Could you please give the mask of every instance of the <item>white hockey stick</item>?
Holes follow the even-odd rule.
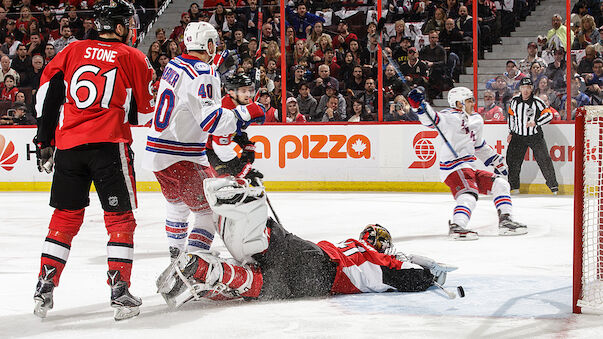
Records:
[[[434,280],[434,285],[439,288],[451,299],[455,299],[457,295],[456,294],[455,292],[451,291],[448,290],[441,285],[435,281]]]

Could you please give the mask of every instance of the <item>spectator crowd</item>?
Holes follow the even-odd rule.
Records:
[[[224,79],[234,73],[245,73],[256,80],[257,100],[269,106],[268,121],[308,122],[349,121],[377,121],[380,108],[385,121],[416,121],[405,97],[413,87],[424,86],[430,101],[439,98],[457,82],[465,67],[472,65],[473,21],[472,12],[473,0],[382,0],[385,26],[378,32],[376,0],[359,0],[289,1],[285,3],[285,41],[281,41],[280,4],[277,0],[262,0],[261,21],[258,0],[206,0],[190,4],[189,9],[180,15],[180,22],[174,27],[153,27],[154,40],[146,52],[156,74],[157,83],[170,59],[186,52],[182,39],[184,30],[191,21],[207,21],[216,27],[220,37],[218,54],[225,59],[219,70]],[[33,123],[33,103],[43,67],[71,41],[97,37],[91,9],[95,0],[46,1],[22,0],[2,0],[0,7],[0,124]],[[479,111],[486,120],[505,121],[508,101],[517,93],[519,80],[527,76],[533,80],[536,95],[554,108],[557,118],[565,118],[566,92],[565,27],[560,16],[553,16],[551,29],[528,44],[525,58],[506,62],[506,72],[488,80]],[[572,8],[571,47],[578,59],[570,61],[573,76],[571,98],[572,107],[601,103],[603,82],[601,2],[594,0],[581,0]],[[540,0],[505,1],[501,0],[478,0],[478,55],[479,59],[530,14]],[[144,28],[144,24],[152,21],[161,0],[136,1],[135,27]],[[378,72],[382,72],[383,100],[379,100]],[[383,67],[379,69],[379,45],[383,48]],[[285,74],[281,74],[281,62],[285,62]],[[282,81],[286,81],[286,93],[282,93]],[[283,100],[288,110],[281,114]],[[21,111],[25,112],[24,118],[15,118]],[[286,54],[281,57],[281,44]]]
[[[92,8],[96,0],[48,0],[44,1],[28,0],[2,0],[0,6],[0,125],[28,125],[36,123],[33,110],[36,92],[39,86],[40,78],[45,65],[58,53],[70,43],[77,40],[94,38],[98,36],[94,22]],[[141,24],[147,22],[155,15],[154,11],[158,6],[158,0],[135,1],[137,12],[131,27],[144,28]]]
[[[429,101],[441,97],[443,92],[453,87],[465,67],[472,64],[472,1],[461,2],[457,0],[384,0],[382,11],[386,26],[378,33],[376,4],[375,0],[313,1],[289,1],[285,3],[285,42],[280,39],[280,3],[274,0],[262,1],[262,22],[259,21],[258,0],[207,0],[199,3],[192,3],[187,11],[181,14],[179,24],[175,27],[155,29],[155,42],[150,46],[147,54],[156,71],[158,80],[170,58],[185,52],[182,36],[186,25],[193,21],[207,21],[215,26],[220,36],[219,51],[226,59],[219,70],[224,79],[234,73],[245,73],[255,80],[259,90],[257,99],[271,105],[268,121],[310,122],[347,121],[377,121],[379,108],[383,107],[383,121],[412,121],[418,119],[410,110],[406,97],[412,87],[421,86],[427,89]],[[500,42],[500,37],[509,35],[537,4],[539,0],[505,1],[478,0],[479,46],[479,57]],[[379,101],[378,72],[383,75],[383,101]],[[383,68],[379,69],[379,45],[383,46]],[[286,114],[281,114],[283,97],[287,108]],[[286,94],[281,93],[282,80],[286,81]],[[285,74],[281,74],[281,59],[285,62]],[[285,49],[285,55],[281,58],[281,43]]]
[[[567,114],[568,95],[567,90],[567,27],[562,16],[558,14],[552,16],[550,29],[527,44],[526,57],[519,61],[509,59],[506,63],[506,71],[487,82],[484,97],[486,105],[483,109],[485,115],[495,117],[491,120],[505,120],[505,115],[497,112],[505,112],[509,101],[519,90],[519,82],[524,78],[530,78],[534,85],[534,94],[552,108],[554,119],[574,120],[577,108],[587,105],[601,105],[603,101],[603,38],[603,2],[590,0],[579,0],[572,8],[570,20],[570,40],[571,58],[569,64],[571,91],[569,95],[571,111]]]

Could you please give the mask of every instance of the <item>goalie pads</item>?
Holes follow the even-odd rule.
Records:
[[[268,234],[266,227],[268,215],[265,191],[263,186],[250,186],[248,181],[244,179],[236,179],[231,177],[223,178],[209,178],[204,180],[204,187],[205,195],[213,211],[220,216],[217,226],[217,230],[230,253],[236,261],[243,263],[254,262],[252,255],[265,251],[268,247]]]

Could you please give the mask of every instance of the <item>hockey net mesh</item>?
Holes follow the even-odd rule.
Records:
[[[582,285],[580,298],[576,304],[586,310],[591,310],[598,313],[603,311],[603,168],[602,164],[603,158],[603,106],[590,106],[585,109],[584,129],[583,180],[583,210],[582,243]]]

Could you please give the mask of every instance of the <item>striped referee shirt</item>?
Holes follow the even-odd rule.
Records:
[[[524,136],[529,136],[537,134],[539,131],[539,127],[550,122],[554,116],[551,111],[540,98],[534,97],[533,95],[527,100],[523,100],[521,94],[513,97],[509,103],[508,114],[508,123],[509,129],[512,133]],[[530,121],[535,121],[537,127],[528,127],[527,124]]]

